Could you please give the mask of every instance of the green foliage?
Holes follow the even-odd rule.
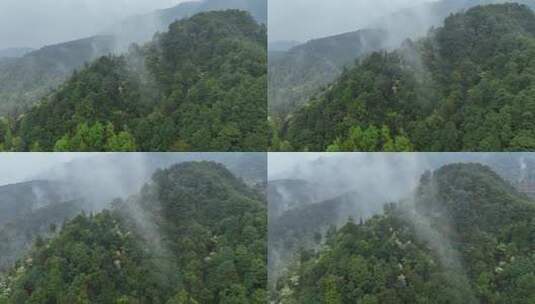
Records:
[[[154,174],[152,180],[138,194],[125,201],[117,200],[112,203],[112,210],[89,215],[83,214],[65,224],[57,236],[49,240],[37,239],[28,258],[20,261],[4,280],[0,277],[0,301],[7,303],[151,303],[174,304],[221,303],[265,303],[267,278],[266,264],[267,222],[266,202],[261,194],[242,182],[221,165],[209,162],[191,163],[180,164]]]
[[[0,126],[0,133],[5,134],[4,149],[16,151],[22,150],[63,151],[172,151],[177,150],[200,151],[265,151],[267,145],[266,56],[266,27],[256,23],[248,13],[235,10],[202,13],[170,25],[168,32],[155,36],[154,40],[142,47],[134,45],[126,55],[102,57],[77,72],[61,87],[8,126]]]
[[[423,175],[414,201],[386,205],[384,214],[375,216],[364,223],[357,224],[350,222],[338,230],[327,233],[325,245],[315,253],[302,252],[300,261],[291,267],[292,271],[278,281],[274,298],[282,303],[501,303],[532,303],[535,298],[535,256],[532,252],[535,248],[535,202],[518,192],[487,167],[476,164],[447,165],[435,172]]]
[[[287,140],[296,150],[367,151],[506,151],[533,150],[535,126],[532,122],[535,70],[535,13],[525,5],[509,4],[479,6],[462,13],[452,15],[446,19],[443,27],[431,31],[428,37],[414,43],[409,40],[399,49],[390,53],[385,52],[372,54],[347,71],[328,89],[321,93],[306,106],[297,111],[278,131],[279,141]],[[385,126],[394,140],[381,139],[376,126]]]
[[[123,51],[128,43],[138,41],[149,41],[156,31],[164,31],[169,24],[202,12],[229,9],[238,9],[250,12],[260,23],[267,23],[267,1],[263,0],[231,1],[211,0],[203,1],[186,1],[168,9],[158,10],[147,15],[133,16],[108,29],[105,34],[52,45],[45,46],[39,50],[13,49],[8,50],[7,57],[20,54],[22,58],[1,58],[0,63],[0,116],[11,114],[17,116],[24,113],[33,106],[39,103],[40,99],[61,87],[62,83],[71,75],[74,70],[83,68],[85,62],[90,62],[101,56],[119,51]]]
[[[64,136],[55,143],[54,150],[56,152],[81,151],[90,152],[106,151],[127,152],[134,152],[136,149],[135,140],[131,134],[127,131],[122,131],[118,134],[115,134],[113,125],[110,122],[106,128],[101,124],[97,122],[96,124],[90,127],[86,123],[82,124],[77,127],[75,135],[71,138],[67,135]]]
[[[331,145],[327,147],[327,152],[353,151],[374,151],[381,150],[387,152],[409,152],[412,150],[412,146],[409,140],[404,136],[400,135],[393,139],[391,138],[389,129],[386,125],[380,130],[373,126],[372,126],[363,131],[360,127],[351,127],[349,136],[342,142],[339,138]]]

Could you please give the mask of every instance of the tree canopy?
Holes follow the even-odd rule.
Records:
[[[377,52],[356,63],[354,67],[345,71],[335,83],[290,117],[288,121],[276,130],[277,140],[271,144],[276,149],[294,150],[337,151],[520,151],[533,149],[534,128],[531,121],[535,59],[535,14],[528,6],[512,3],[478,6],[461,13],[453,14],[445,20],[444,26],[430,31],[428,37],[414,42],[407,40],[400,49],[392,52]]]
[[[12,151],[262,151],[266,149],[268,139],[266,117],[267,113],[266,86],[267,42],[265,25],[259,25],[247,12],[235,10],[201,13],[170,25],[168,32],[156,35],[152,42],[142,46],[133,45],[127,55],[118,56],[104,56],[74,73],[71,78],[54,93],[42,99],[41,103],[15,119],[7,119],[0,126],[2,149]]]
[[[273,298],[280,303],[512,303],[532,303],[535,299],[535,257],[533,253],[535,242],[535,202],[517,191],[489,168],[478,164],[453,164],[422,175],[414,200],[387,204],[382,215],[377,215],[364,222],[357,223],[350,221],[340,229],[329,230],[323,247],[315,251],[303,251],[300,258],[290,269],[286,276],[279,280]]]
[[[0,277],[0,303],[194,303],[266,303],[267,210],[263,195],[237,178],[222,165],[210,162],[190,162],[180,164],[154,174],[151,182],[145,185],[141,191],[127,200],[114,200],[112,209],[93,214],[82,214],[64,224],[58,234],[48,239],[39,237],[34,243],[31,253],[25,258],[20,260],[5,278]]]

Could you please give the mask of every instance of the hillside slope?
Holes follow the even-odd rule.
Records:
[[[264,303],[266,295],[266,237],[267,231],[266,202],[262,195],[246,185],[221,165],[209,162],[189,162],[156,172],[151,181],[136,195],[125,201],[117,200],[113,202],[113,208],[94,215],[81,215],[65,224],[56,237],[35,243],[31,254],[20,262],[0,283],[0,303],[71,303],[75,302],[104,303]]]
[[[287,139],[293,148],[299,150],[315,150],[404,151],[408,150],[427,151],[481,151],[528,150],[534,147],[534,128],[531,124],[531,106],[533,67],[535,60],[535,13],[527,6],[516,4],[478,6],[463,13],[455,14],[447,18],[444,26],[435,30],[426,38],[416,42],[408,41],[398,51],[374,53],[346,72],[314,102],[296,112],[282,131],[282,138]]]
[[[535,228],[535,202],[520,194],[487,167],[477,164],[447,165],[434,172],[423,175],[414,201],[386,205],[384,215],[374,217],[364,223],[349,223],[335,233],[331,233],[327,238],[324,249],[317,252],[304,252],[300,261],[286,277],[280,280],[274,298],[280,303],[352,303],[356,300],[365,303],[532,303],[535,299],[535,259],[533,255]]]
[[[474,6],[505,2],[501,0],[443,0],[429,2],[409,7],[390,15],[378,19],[359,31],[312,40],[293,49],[280,51],[270,50],[269,74],[270,114],[274,119],[281,120],[309,102],[311,98],[338,78],[343,72],[345,67],[349,67],[357,60],[374,51],[397,48],[407,39],[418,39],[425,36],[432,27],[442,27],[445,19],[451,14],[464,11]],[[535,3],[530,0],[518,0],[513,2],[528,5],[531,9],[535,9]],[[318,46],[323,48],[321,56],[317,56],[315,50]]]
[[[127,55],[102,57],[73,75],[57,92],[44,99],[41,104],[31,109],[15,122],[8,121],[0,132],[4,134],[4,149],[10,150],[57,151],[172,151],[180,150],[195,151],[264,151],[267,144],[266,111],[266,28],[256,23],[248,13],[235,10],[204,13],[173,23],[167,32],[156,36],[152,42],[142,47],[134,47]]]
[[[8,114],[17,115],[34,105],[42,98],[59,87],[75,70],[83,68],[84,64],[106,55],[126,52],[132,43],[142,44],[150,41],[156,33],[166,31],[171,23],[190,17],[198,13],[226,9],[238,9],[250,12],[259,23],[266,23],[267,15],[267,2],[263,0],[205,0],[199,1],[185,2],[170,8],[156,11],[149,14],[130,17],[116,25],[93,36],[72,41],[53,44],[28,53],[13,60],[0,61],[0,117]]]

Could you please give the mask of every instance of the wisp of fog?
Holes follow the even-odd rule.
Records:
[[[20,47],[40,48],[44,46],[92,36],[120,22],[127,17],[140,14],[147,14],[155,10],[169,8],[187,0],[47,0],[2,0],[0,4],[0,49]]]
[[[271,0],[268,2],[269,14],[269,41],[297,41],[304,42],[311,39],[319,38],[357,30],[366,26],[375,20],[396,12],[402,9],[414,7],[427,2],[432,2],[436,0],[312,0]]]

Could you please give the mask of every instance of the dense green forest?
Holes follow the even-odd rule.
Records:
[[[397,48],[407,37],[412,39],[425,36],[429,28],[433,26],[440,26],[451,13],[462,11],[475,6],[500,2],[500,0],[441,0],[421,3],[382,17],[369,24],[366,28],[351,32],[311,40],[306,43],[294,45],[290,42],[279,41],[269,42],[268,85],[269,114],[274,124],[279,125],[296,110],[308,103],[313,96],[322,91],[343,74],[345,68],[351,67],[355,61],[367,56],[371,53],[385,49]],[[526,4],[535,9],[535,4],[530,0],[516,0],[515,2]],[[277,45],[289,47],[280,49]]]
[[[112,208],[95,214],[82,214],[64,224],[53,237],[37,239],[29,255],[19,261],[11,271],[0,277],[0,303],[229,303],[265,303],[267,295],[266,290],[267,218],[266,203],[263,195],[243,182],[220,164],[209,162],[186,162],[164,170],[158,170],[140,192],[126,200],[117,199],[112,204]]]
[[[324,237],[324,244],[320,250],[304,250],[287,275],[279,280],[272,299],[277,303],[464,303],[533,303],[535,299],[535,202],[517,191],[489,168],[478,164],[456,164],[444,166],[432,173],[428,171],[422,176],[414,199],[385,205],[384,213],[363,221],[356,222],[351,220],[340,229],[331,228]]]
[[[250,12],[259,23],[266,23],[267,15],[267,0],[202,0],[183,2],[173,7],[155,11],[147,14],[132,16],[90,37],[85,37],[76,40],[48,45],[36,50],[24,48],[12,48],[0,51],[0,116],[8,116],[16,117],[23,113],[59,87],[70,77],[74,70],[83,68],[85,62],[91,62],[104,55],[124,53],[132,43],[145,43],[151,40],[154,34],[158,32],[166,31],[170,24],[178,20],[190,17],[198,13],[217,10],[232,9],[238,9]]]
[[[385,151],[483,151],[532,150],[535,146],[535,129],[532,123],[532,105],[535,58],[535,14],[528,6],[509,3],[498,5],[477,6],[464,12],[454,14],[446,19],[443,27],[431,30],[427,38],[414,42],[407,40],[400,49],[393,52],[376,52],[358,62],[344,73],[332,86],[320,93],[306,106],[293,113],[288,121],[274,131],[272,145],[274,150]]]
[[[0,140],[2,149],[10,151],[191,151],[263,151],[267,145],[266,73],[267,49],[266,27],[257,23],[247,12],[232,10],[202,13],[170,25],[168,32],[157,35],[152,42],[142,46],[132,46],[128,54],[120,56],[104,56],[73,74],[71,78],[54,93],[42,99],[41,103],[17,118],[5,118],[0,123]]]

